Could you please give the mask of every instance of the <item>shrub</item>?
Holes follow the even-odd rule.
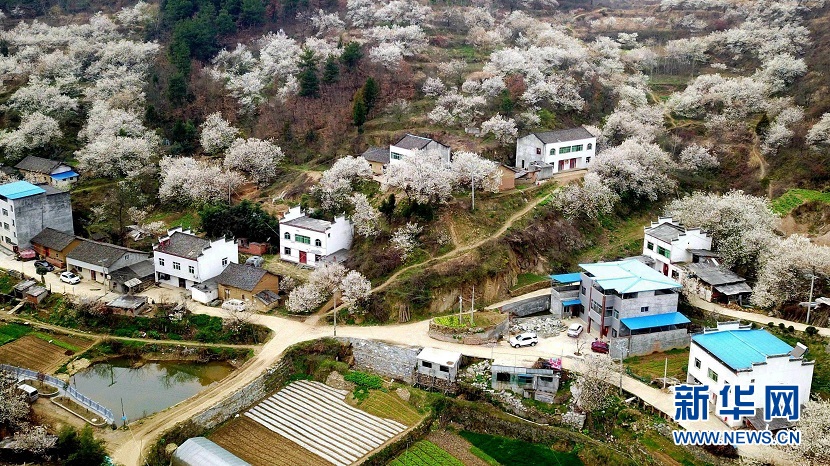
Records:
[[[811,336],[814,336],[818,334],[818,330],[816,327],[812,326],[808,326],[805,330],[806,333]]]
[[[793,325],[791,325],[786,328],[787,333],[792,333],[796,330],[795,329]]]
[[[784,329],[785,331],[785,327],[784,323],[779,323],[778,325],[779,329],[783,331]]]
[[[369,374],[358,371],[351,371],[344,376],[344,380],[354,383],[356,386],[368,389],[381,389],[383,386],[383,379],[377,375]]]
[[[775,323],[774,325],[774,322],[770,321],[772,322],[768,322],[767,326],[771,328],[774,327]]]

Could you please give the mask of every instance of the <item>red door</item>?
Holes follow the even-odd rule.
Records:
[[[667,276],[669,275],[669,265],[667,264],[663,264],[663,274]]]
[[[307,263],[307,256],[306,252],[302,251],[299,251],[299,262],[303,264]]]

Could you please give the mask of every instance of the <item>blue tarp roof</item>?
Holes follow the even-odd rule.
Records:
[[[572,283],[581,281],[581,275],[578,271],[574,273],[566,273],[562,274],[550,275],[550,278],[555,281],[561,283]]]
[[[666,326],[687,323],[691,321],[682,314],[678,312],[670,312],[672,313],[667,313],[636,317],[624,318],[620,321],[632,330],[636,330]]]
[[[1,185],[0,186],[0,196],[3,196],[9,199],[17,199],[34,195],[45,193],[44,189],[25,181],[17,181]]]
[[[78,176],[80,175],[76,172],[72,170],[68,171],[56,174],[50,175],[53,179],[59,180],[63,180],[69,178]]]
[[[636,292],[680,288],[680,284],[636,259],[629,259],[620,261],[580,264],[581,267],[593,276],[595,281],[604,289],[609,290],[613,289],[620,293],[632,293]]]
[[[792,351],[793,347],[763,329],[746,330],[728,330],[706,333],[693,336],[692,340],[734,370],[750,369],[753,363],[764,363],[768,356],[785,355]]]
[[[582,302],[578,299],[573,299],[565,301],[562,302],[563,306],[568,306],[580,304]]]

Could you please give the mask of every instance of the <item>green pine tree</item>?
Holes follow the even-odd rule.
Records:
[[[368,112],[362,89],[359,89],[354,96],[352,113],[354,125],[358,127],[358,132],[363,133],[363,126],[366,121]]]
[[[226,9],[222,9],[218,15],[216,19],[215,24],[216,30],[219,35],[227,35],[236,32],[236,25],[233,18],[230,14]]]
[[[323,75],[322,79],[323,83],[327,84],[331,84],[335,82],[339,79],[339,67],[336,61],[332,55],[330,55],[325,62],[323,71]]]
[[[368,77],[363,87],[363,95],[367,109],[367,113],[371,111],[374,107],[377,102],[378,97],[380,92],[380,89],[376,81],[372,77]]]
[[[310,97],[315,98],[319,97],[319,78],[317,74],[317,59],[312,50],[305,48],[300,57],[300,69],[299,80],[300,88],[299,95],[303,97]]]
[[[363,55],[360,44],[352,41],[345,44],[343,51],[341,55],[341,61],[349,70],[353,70],[359,62]]]
[[[240,20],[242,24],[253,26],[264,24],[266,9],[262,0],[243,0],[241,5]]]

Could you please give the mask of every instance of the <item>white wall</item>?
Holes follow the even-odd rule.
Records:
[[[559,172],[559,162],[565,160],[576,159],[576,167],[565,166],[562,171],[573,169],[582,169],[587,168],[590,163],[588,159],[592,161],[596,154],[596,138],[589,138],[557,143],[543,144],[541,140],[533,134],[517,139],[516,160],[516,167],[521,168],[528,168],[533,161],[541,161],[550,164],[554,166],[554,173]],[[583,150],[564,154],[560,154],[560,149],[564,147],[570,147],[582,144]],[[551,150],[555,152],[551,156]],[[587,149],[589,143],[591,148]]]
[[[327,256],[342,249],[350,249],[353,238],[353,226],[344,216],[336,217],[334,222],[329,222],[329,226],[324,233],[281,223],[287,220],[291,220],[298,217],[299,207],[291,208],[290,213],[294,212],[290,218],[288,214],[281,222],[280,229],[280,259],[300,264],[300,251],[306,252],[306,260],[305,265],[316,266],[315,255]],[[310,237],[310,244],[295,241],[296,234]],[[290,254],[285,253],[285,247],[290,248]],[[285,238],[286,233],[290,235],[290,239]],[[315,245],[318,239],[320,242],[320,246]]]
[[[203,254],[197,258],[198,265],[197,270],[200,282],[208,280],[220,274],[227,265],[223,265],[223,259],[227,259],[227,263],[238,263],[238,247],[235,241],[231,240],[229,241],[222,238],[212,241],[210,247],[203,250]]]

